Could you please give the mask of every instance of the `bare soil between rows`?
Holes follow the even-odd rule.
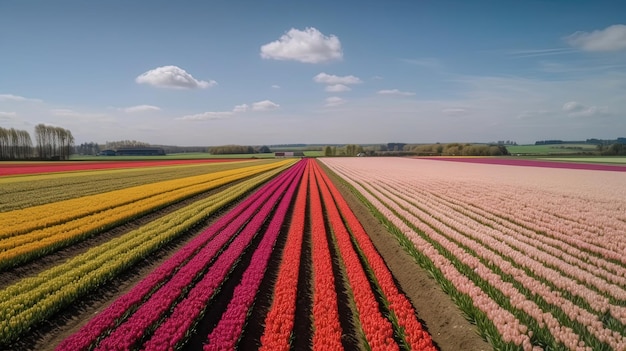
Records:
[[[479,336],[475,325],[470,324],[463,316],[459,310],[429,274],[417,265],[413,258],[404,251],[393,236],[379,222],[350,190],[345,184],[338,180],[335,175],[327,171],[368,233],[394,275],[401,289],[409,298],[416,309],[418,316],[431,335],[438,348],[443,351],[472,350],[492,350],[491,346]],[[49,320],[36,326],[6,350],[52,350],[65,338],[77,331],[93,317],[120,296],[128,291],[155,268],[162,263],[221,215],[237,204],[233,204],[213,215],[177,239],[143,260],[132,269],[126,272],[59,313]],[[0,288],[3,288],[25,277],[32,276],[113,238],[120,236],[157,218],[218,191],[214,190],[158,210],[147,215],[101,233],[89,239],[30,263],[4,272],[0,276]]]

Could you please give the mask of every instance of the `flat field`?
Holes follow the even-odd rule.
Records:
[[[605,169],[579,163],[510,161],[494,162],[492,158],[321,158],[175,164],[139,164],[135,167],[49,172],[0,177],[0,350],[206,349],[306,349],[537,350],[626,350],[626,165]]]

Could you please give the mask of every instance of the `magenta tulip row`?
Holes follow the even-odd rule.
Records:
[[[270,259],[276,241],[297,188],[305,168],[306,161],[298,165],[299,173],[293,180],[278,206],[273,216],[260,244],[253,254],[250,264],[244,273],[241,281],[234,291],[233,297],[217,325],[208,337],[208,343],[204,346],[204,351],[221,350],[233,350],[242,332],[250,308],[256,296]]]
[[[129,349],[141,339],[145,330],[149,330],[184,292],[214,259],[237,232],[245,225],[245,229],[224,251],[210,268],[209,272],[215,271],[214,275],[226,274],[230,268],[228,264],[234,262],[254,234],[287,186],[298,174],[300,167],[293,167],[264,186],[207,229],[153,272],[128,293],[117,300],[78,332],[65,340],[58,346],[56,350],[85,350],[93,347],[103,335],[113,328],[116,328],[98,344],[96,349]],[[254,214],[256,219],[246,225]]]
[[[350,182],[415,243],[418,250],[426,253],[456,287],[472,297],[475,305],[490,317],[504,339],[531,348],[529,338],[533,333],[513,315],[520,313],[528,315],[542,328],[547,328],[557,341],[570,349],[589,349],[594,343],[587,338],[593,338],[617,350],[626,349],[625,332],[603,324],[602,319],[607,313],[617,322],[626,325],[625,288],[626,269],[623,264],[623,239],[614,245],[597,239],[598,235],[606,232],[608,237],[625,228],[616,212],[620,204],[610,208],[605,197],[598,199],[598,194],[581,192],[575,196],[563,196],[563,191],[535,190],[536,184],[522,185],[501,184],[492,174],[498,171],[492,166],[484,166],[485,176],[495,183],[463,178],[463,165],[454,172],[451,166],[439,166],[416,160],[385,160],[385,164],[345,159],[327,159],[326,163]],[[484,281],[507,297],[513,310],[509,311],[494,303],[477,284],[464,277],[429,243],[417,234],[411,225],[455,255],[460,262],[469,267]],[[598,223],[584,216],[595,203],[607,213],[614,213],[613,218]],[[559,200],[568,202],[568,211],[561,211]],[[532,299],[540,295],[543,302],[553,307],[548,308]],[[512,278],[516,282],[504,281],[500,273]],[[529,297],[515,287],[520,286],[530,292]],[[575,323],[584,326],[576,332],[571,328]],[[479,173],[479,168],[473,166],[468,171]],[[498,267],[501,273],[493,271],[490,266]],[[584,301],[584,305],[578,305],[576,301]]]

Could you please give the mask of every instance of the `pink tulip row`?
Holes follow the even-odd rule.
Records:
[[[590,333],[597,340],[617,350],[626,348],[623,332],[605,327],[599,318],[607,312],[624,325],[624,311],[622,306],[611,304],[607,296],[619,301],[625,301],[622,281],[626,271],[618,262],[604,259],[597,253],[611,253],[610,257],[616,258],[621,246],[603,244],[590,233],[602,232],[605,227],[591,228],[594,223],[568,210],[567,217],[559,213],[558,194],[544,190],[550,204],[544,204],[538,193],[519,186],[470,180],[457,181],[464,170],[443,173],[417,167],[430,163],[424,162],[394,164],[387,159],[385,165],[374,162],[366,165],[365,160],[327,159],[326,163],[352,182],[366,196],[417,244],[421,240],[405,221],[421,230],[474,270],[480,278],[499,290],[508,297],[512,307],[530,316],[542,327],[548,328],[556,340],[571,349],[589,349],[584,341],[568,326],[575,322],[585,326],[579,333]],[[515,282],[562,312],[554,315],[542,309],[508,282],[481,262],[499,267],[503,274],[514,278]],[[559,291],[584,299],[587,307],[578,306]],[[573,198],[584,198],[587,202],[599,201],[597,193],[586,197],[582,193]],[[458,280],[454,283],[459,290],[467,289],[473,283]],[[537,212],[543,211],[548,215],[517,216],[518,213]],[[530,347],[524,336],[533,332],[529,330],[516,340]],[[618,229],[620,225],[611,219],[606,227]],[[608,201],[605,197],[599,207],[606,210]],[[487,167],[484,172],[496,173],[493,167]],[[564,314],[568,321],[561,321],[556,317]],[[567,207],[576,208],[577,202],[570,202]],[[541,219],[562,225],[544,224]],[[420,248],[426,251],[427,243],[422,242]],[[368,190],[374,192],[381,201],[369,194]],[[471,249],[478,257],[466,251],[463,247]],[[401,217],[394,214],[387,207],[393,208]],[[494,318],[496,327],[502,322]],[[490,180],[498,182],[494,175]],[[555,290],[544,283],[554,285]],[[525,192],[533,195],[518,195]]]
[[[234,290],[233,297],[219,322],[208,337],[208,342],[204,347],[204,351],[223,350],[233,350],[242,332],[250,308],[255,298],[269,262],[274,245],[279,234],[291,202],[307,162],[306,160],[293,167],[298,170],[298,175],[293,180],[287,191],[281,200],[259,245],[252,256],[250,264],[244,273],[240,283]]]
[[[86,350],[95,345],[100,337],[119,324],[141,304],[146,301],[158,301],[153,303],[165,310],[168,306],[155,294],[168,286],[171,287],[174,283],[166,282],[174,273],[180,279],[182,273],[186,273],[193,277],[203,265],[198,262],[202,256],[197,253],[207,254],[209,250],[215,253],[223,243],[229,239],[247,219],[277,190],[290,175],[288,172],[284,172],[245,200],[228,213],[222,217],[144,279],[129,292],[118,299],[107,308],[95,317],[76,333],[70,336],[57,346],[56,350]],[[143,333],[141,329],[133,328],[137,334]],[[143,307],[144,313],[149,313],[151,309]],[[170,295],[170,300],[175,299],[175,295]],[[206,246],[208,242],[212,242],[210,246]],[[133,324],[125,323],[128,327]]]
[[[464,232],[475,233],[484,240],[491,240],[491,245],[496,252],[503,252],[521,266],[532,270],[534,274],[546,281],[550,281],[558,288],[584,300],[597,315],[609,312],[616,319],[626,326],[626,307],[610,303],[609,297],[619,301],[626,301],[626,279],[622,276],[626,270],[614,263],[563,243],[559,240],[546,237],[509,221],[503,221],[501,217],[480,209],[476,205],[459,209],[459,204],[462,200],[451,201],[443,194],[438,202],[420,198],[426,195],[423,187],[398,183],[394,188],[396,193],[405,192],[409,198],[414,199],[419,196],[419,203],[428,208],[428,212],[432,215],[436,212],[440,216],[465,227]]]
[[[532,270],[537,277],[545,281],[549,281],[562,291],[566,291],[585,300],[596,313],[605,313],[610,310],[614,317],[626,325],[626,308],[621,306],[612,306],[608,298],[595,291],[595,289],[620,300],[626,300],[626,290],[572,264],[556,257],[545,250],[545,245],[535,246],[526,242],[526,235],[520,235],[514,230],[497,230],[495,224],[481,217],[480,222],[463,213],[459,213],[443,201],[432,201],[421,198],[421,189],[403,186],[398,183],[390,190],[397,194],[401,192],[407,193],[405,199],[410,199],[413,204],[419,203],[423,207],[427,208],[427,212],[421,211],[421,215],[427,223],[433,216],[438,219],[430,225],[446,224],[452,227],[457,231],[481,243],[474,245],[479,248],[488,247],[492,249],[483,257],[488,258],[495,254],[502,255],[510,258],[519,266]],[[591,316],[588,312],[581,311],[582,315],[587,313]],[[587,286],[578,282],[585,282]],[[412,205],[418,211],[418,207]],[[535,284],[541,284],[540,280]]]

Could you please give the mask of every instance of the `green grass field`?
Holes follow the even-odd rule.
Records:
[[[626,157],[620,156],[608,157],[604,156],[592,157],[578,157],[575,156],[571,157],[551,157],[541,158],[542,160],[574,162],[591,163],[616,164],[626,164]]]
[[[511,155],[543,155],[574,154],[581,154],[585,152],[592,152],[597,150],[596,145],[588,144],[552,144],[550,145],[528,145],[506,146],[507,149]]]

